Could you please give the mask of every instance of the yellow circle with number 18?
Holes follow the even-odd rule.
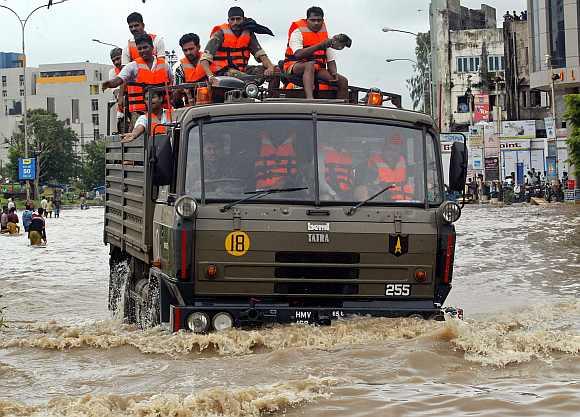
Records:
[[[233,231],[226,236],[225,243],[225,248],[228,253],[233,256],[243,256],[249,251],[250,247],[250,239],[249,235],[242,231]]]

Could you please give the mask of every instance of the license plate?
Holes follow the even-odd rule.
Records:
[[[385,287],[385,294],[386,296],[395,297],[407,297],[411,295],[411,285],[409,284],[386,284]]]
[[[318,312],[309,310],[296,310],[291,314],[291,318],[293,322],[301,324],[313,324],[318,322]]]

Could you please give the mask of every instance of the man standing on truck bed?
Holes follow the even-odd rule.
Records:
[[[263,75],[270,78],[275,74],[276,69],[259,43],[254,32],[244,27],[245,19],[243,10],[236,6],[229,9],[228,14],[228,22],[214,27],[211,32],[210,39],[201,57],[201,63],[210,82],[215,75],[229,75],[234,76],[240,73],[249,73],[256,68],[247,67],[251,53],[264,68]],[[261,71],[255,71],[257,75]]]
[[[132,12],[127,18],[129,30],[133,36],[133,38],[128,40],[127,46],[123,51],[121,64],[126,65],[139,57],[138,49],[135,40],[137,37],[147,33],[145,30],[145,26],[142,15],[136,12]],[[165,47],[163,38],[154,34],[149,33],[153,41],[153,55],[157,57],[165,57]]]
[[[204,69],[200,63],[200,39],[198,35],[194,33],[187,33],[180,38],[179,43],[182,49],[184,56],[174,68],[174,77],[176,85],[187,83],[196,83],[206,79],[206,74]],[[193,106],[194,102],[190,89],[176,91],[174,95],[174,101],[180,102],[186,96],[188,104]]]
[[[170,67],[166,63],[164,57],[156,57],[153,53],[153,40],[147,33],[136,37],[135,41],[140,55],[136,60],[127,64],[113,80],[106,81],[102,83],[102,87],[103,91],[109,88],[115,88],[124,83],[127,85],[127,92],[129,100],[129,109],[133,122],[141,115],[146,112],[146,104],[145,91],[144,87],[156,87],[172,85],[173,79]]]
[[[284,68],[285,74],[302,76],[305,95],[307,99],[314,99],[314,84],[317,79],[337,84],[337,98],[347,99],[348,90],[348,80],[337,72],[334,49],[341,49],[345,46],[339,42],[337,37],[329,38],[324,19],[324,11],[319,7],[312,7],[307,10],[307,18],[298,20],[291,24],[288,34],[288,40]]]
[[[124,86],[122,85],[114,90],[113,93],[117,102],[117,132],[124,132],[123,128],[124,108]],[[120,48],[115,48],[110,51],[110,56],[113,66],[110,70],[108,79],[111,80],[118,76],[123,66],[122,63],[122,58],[123,50]]]

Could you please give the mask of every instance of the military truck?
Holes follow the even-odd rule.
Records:
[[[295,98],[296,91],[258,98],[254,86],[246,90],[233,88],[220,101],[175,110],[164,134],[152,134],[124,144],[117,135],[108,138],[106,153],[106,197],[104,242],[110,246],[110,309],[121,310],[126,321],[150,325],[167,323],[173,331],[205,332],[270,323],[327,323],[350,315],[439,317],[452,285],[455,242],[454,222],[460,218],[461,206],[445,199],[439,138],[433,120],[425,114],[386,106],[382,101],[399,97],[378,91],[351,88],[349,101]],[[449,189],[463,192],[468,159],[464,144],[454,144]],[[126,269],[126,279],[119,281],[119,269]]]

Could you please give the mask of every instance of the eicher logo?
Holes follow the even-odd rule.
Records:
[[[308,222],[308,232],[320,232],[318,233],[308,233],[308,243],[329,243],[329,234],[323,232],[330,232],[330,223],[312,223]]]

